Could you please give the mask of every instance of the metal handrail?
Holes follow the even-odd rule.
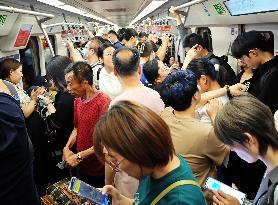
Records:
[[[193,1],[186,3],[176,7],[176,9],[180,9],[191,6],[196,4],[201,3],[205,1],[208,1],[206,0],[193,0]]]
[[[28,10],[20,9],[12,7],[0,6],[0,10],[14,13],[28,14],[37,16],[41,16],[50,18],[54,18],[55,16],[51,14],[44,13],[32,11]]]

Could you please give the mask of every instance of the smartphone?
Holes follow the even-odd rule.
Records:
[[[215,191],[220,190],[227,194],[228,194],[238,199],[241,205],[242,204],[243,204],[245,200],[246,196],[247,195],[243,193],[215,179],[210,177],[209,176],[204,185],[204,188],[211,189],[209,190]]]
[[[68,189],[70,191],[75,193],[80,196],[84,197],[93,201],[94,202],[99,204],[100,205],[112,205],[112,201],[111,197],[107,194],[105,194],[103,195],[99,190],[84,182],[80,180],[75,177],[72,177],[69,184]]]

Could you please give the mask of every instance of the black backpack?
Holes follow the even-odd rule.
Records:
[[[219,69],[217,72],[217,80],[221,87],[223,87],[226,85],[233,85],[237,83],[236,75],[234,71],[228,63],[228,59],[227,56],[224,55],[220,57],[216,56],[214,54],[207,58],[213,64],[219,64]]]

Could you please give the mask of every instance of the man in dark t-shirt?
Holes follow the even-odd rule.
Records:
[[[17,205],[24,204],[36,205],[40,204],[39,201],[34,181],[32,167],[32,161],[30,153],[30,144],[28,141],[28,136],[26,131],[25,120],[22,112],[16,100],[12,97],[4,92],[0,84],[0,126],[1,130],[0,137],[0,162],[1,166],[0,173],[0,185],[1,189],[0,194],[0,201],[1,205]]]

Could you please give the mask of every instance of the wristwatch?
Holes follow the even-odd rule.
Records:
[[[77,156],[77,160],[80,162],[83,160],[80,153],[78,152],[76,156]]]

